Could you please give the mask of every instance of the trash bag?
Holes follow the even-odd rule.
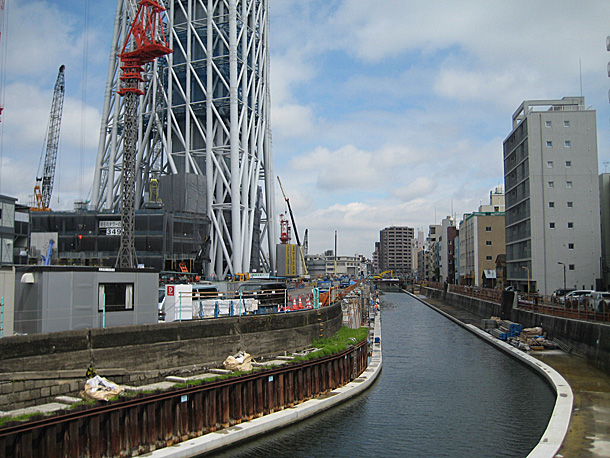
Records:
[[[225,369],[233,371],[248,371],[252,370],[252,363],[255,362],[251,355],[245,352],[241,351],[235,355],[227,357],[223,364]]]
[[[103,401],[108,401],[108,400],[124,391],[124,388],[98,375],[86,381],[84,390],[80,393],[90,398]]]

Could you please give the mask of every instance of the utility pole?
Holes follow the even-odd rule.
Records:
[[[566,284],[566,266],[563,262],[559,262],[557,263],[563,266],[563,282],[564,294],[565,296]]]

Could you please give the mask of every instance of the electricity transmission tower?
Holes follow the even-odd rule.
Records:
[[[204,187],[206,215],[210,222],[206,275],[222,278],[229,274],[251,271],[254,267],[272,272],[275,267],[275,234],[274,189],[270,132],[269,61],[268,35],[269,31],[268,0],[159,0],[166,9],[168,47],[175,52],[144,66],[141,100],[136,114],[138,145],[135,155],[135,209],[141,208],[150,190],[150,181],[168,175],[175,175],[186,183],[190,175],[199,175]],[[124,162],[125,128],[123,117],[125,102],[117,93],[120,74],[118,57],[135,14],[135,6],[131,0],[118,0],[91,202],[94,209],[114,211],[121,207],[121,177],[125,172]]]

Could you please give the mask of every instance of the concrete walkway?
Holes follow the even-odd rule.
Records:
[[[211,452],[289,425],[319,413],[351,398],[361,393],[371,386],[380,373],[382,366],[381,331],[380,314],[376,315],[374,327],[374,341],[372,355],[368,368],[355,380],[330,392],[287,409],[224,429],[165,448],[146,454],[148,458],[188,458]]]
[[[566,436],[559,451],[555,456],[569,458],[593,458],[610,457],[610,376],[596,368],[584,359],[558,350],[532,351],[530,355],[549,366],[561,374],[569,384],[573,393],[573,406]],[[429,298],[419,297],[425,302],[432,305],[462,322],[479,327],[481,318],[470,312]]]

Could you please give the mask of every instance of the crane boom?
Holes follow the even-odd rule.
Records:
[[[277,176],[281,191],[285,200],[287,204],[295,234],[299,251],[301,255],[302,262],[305,275],[309,274],[308,273],[306,265],[303,251],[295,220],[293,214],[289,200],[286,196],[279,176]]]
[[[57,154],[58,150],[65,89],[65,78],[64,76],[65,66],[61,64],[58,74],[54,89],[53,97],[46,139],[45,157],[42,176],[37,176],[34,190],[35,202],[32,210],[39,211],[48,211],[50,205],[57,159]]]

